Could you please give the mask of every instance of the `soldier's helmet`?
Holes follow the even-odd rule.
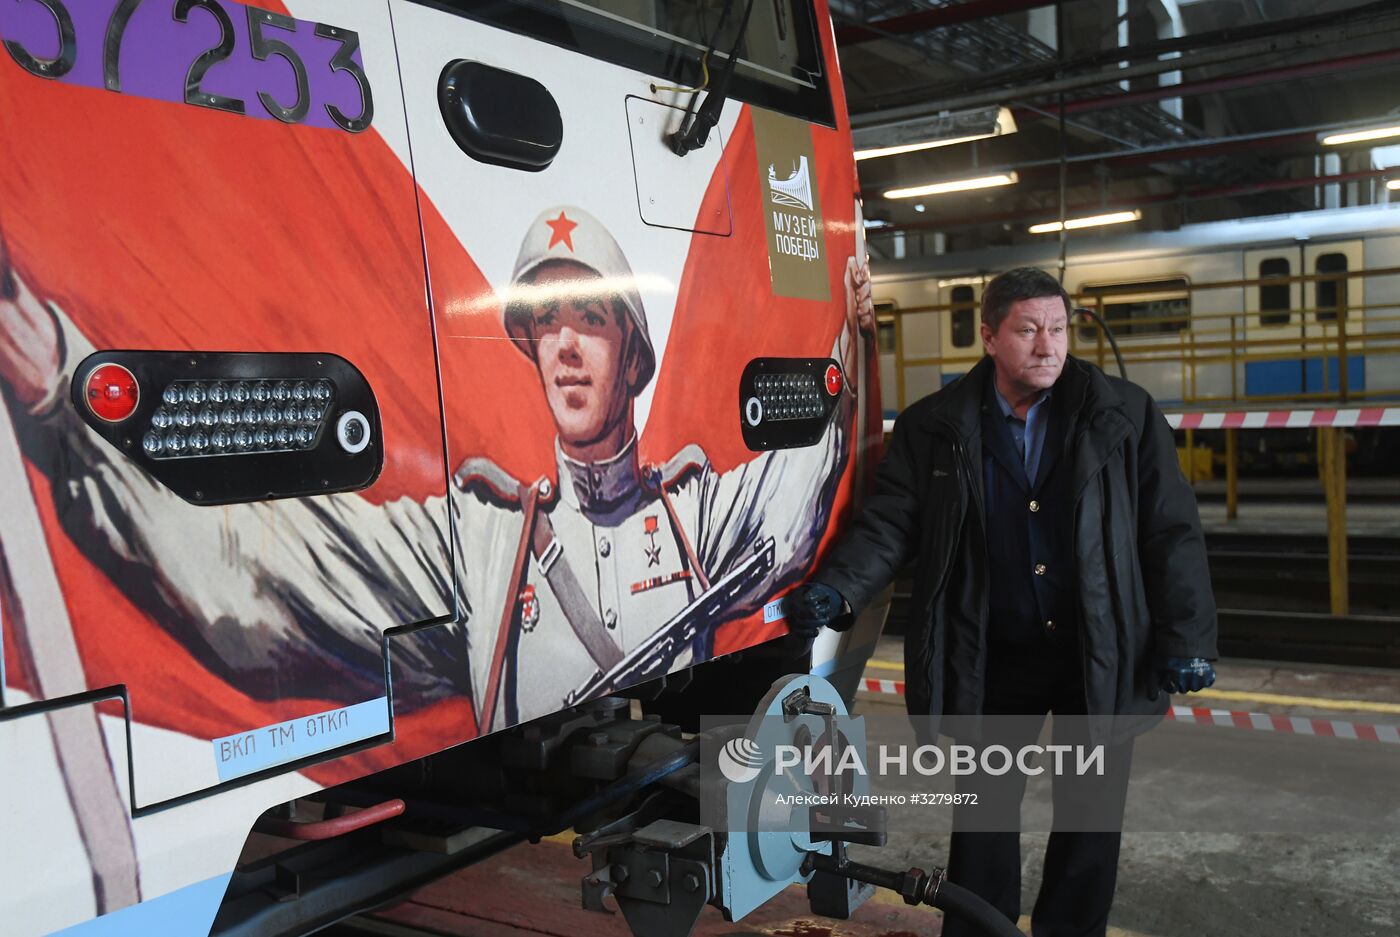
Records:
[[[572,263],[602,278],[603,291],[619,300],[626,309],[641,356],[639,374],[630,390],[634,395],[648,384],[655,372],[655,353],[650,337],[645,312],[632,270],[620,246],[603,225],[588,212],[573,206],[556,206],[541,213],[528,229],[516,261],[504,315],[505,330],[519,350],[533,361],[536,353],[535,343],[530,340],[530,325],[535,303],[528,281],[540,267],[554,263]]]

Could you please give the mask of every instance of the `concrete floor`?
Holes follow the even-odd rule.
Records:
[[[1112,924],[1130,933],[1162,937],[1243,937],[1302,934],[1395,937],[1400,927],[1400,745],[1168,722],[1151,733],[1137,746]],[[1175,698],[1178,705],[1393,725],[1400,724],[1400,672],[1351,668],[1326,668],[1231,661],[1219,663],[1219,680],[1210,692]],[[852,849],[871,861],[889,865],[940,865],[949,852],[946,826],[921,815],[893,821],[890,843],[881,850]],[[1023,835],[1023,911],[1033,907],[1046,835],[1029,831]],[[886,639],[867,675],[899,680],[897,643]],[[857,706],[866,716],[895,715],[903,710],[898,697],[862,693]],[[1023,815],[1028,828],[1045,829],[1049,804],[1029,793]]]

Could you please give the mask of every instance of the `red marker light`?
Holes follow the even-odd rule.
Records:
[[[840,394],[843,384],[843,378],[839,369],[834,365],[829,365],[825,373],[825,387],[828,394],[834,397]]]
[[[89,408],[96,417],[108,422],[119,422],[130,417],[137,407],[140,395],[138,383],[130,371],[117,364],[104,364],[90,372],[85,383],[85,398]]]

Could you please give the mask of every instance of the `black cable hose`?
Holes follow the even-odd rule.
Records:
[[[1018,927],[987,902],[972,892],[946,880],[939,885],[931,904],[946,913],[954,913],[970,921],[988,937],[1025,937]]]
[[[1085,316],[1095,322],[1104,333],[1110,344],[1120,372],[1120,377],[1127,378],[1126,368],[1118,345],[1111,329],[1097,313],[1085,307],[1077,307],[1073,310],[1073,314]]]
[[[987,937],[1024,937],[1023,933],[1008,919],[980,896],[947,880],[943,869],[934,869],[932,876],[919,869],[897,872],[849,860],[840,849],[835,854],[809,853],[803,865],[803,873],[818,870],[893,891],[901,895],[910,904],[926,904],[944,911],[954,913],[971,922]]]

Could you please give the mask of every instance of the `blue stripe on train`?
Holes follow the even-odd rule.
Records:
[[[1323,359],[1294,359],[1245,363],[1246,396],[1297,394],[1301,393],[1334,392],[1339,390],[1339,358],[1333,357],[1326,360],[1326,387],[1323,386]],[[1348,390],[1353,391],[1365,390],[1365,357],[1357,355],[1348,357]]]
[[[129,937],[134,934],[143,937],[188,937],[208,934],[225,893],[232,873],[214,877],[160,896],[104,915],[59,931],[52,937]]]

